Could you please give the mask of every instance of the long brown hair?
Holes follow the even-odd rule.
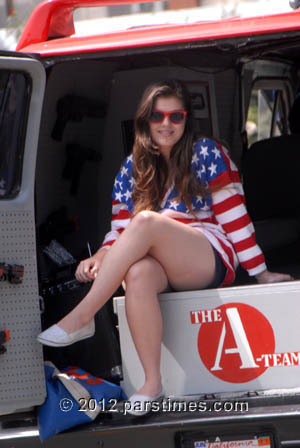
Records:
[[[134,215],[143,210],[157,210],[162,200],[166,182],[170,174],[179,195],[177,199],[179,201],[184,200],[190,212],[192,213],[191,195],[207,195],[207,188],[202,185],[192,173],[191,163],[193,148],[194,137],[190,95],[187,89],[183,83],[177,80],[167,80],[162,82],[158,82],[151,85],[145,90],[137,110],[134,124],[135,128],[135,140],[133,148],[133,176],[135,180],[135,186],[132,197],[134,204]],[[181,138],[173,147],[170,154],[169,166],[170,172],[169,174],[167,163],[160,152],[158,147],[151,138],[149,124],[149,119],[155,102],[158,97],[175,97],[183,102],[184,109],[188,111],[186,119],[184,132]]]

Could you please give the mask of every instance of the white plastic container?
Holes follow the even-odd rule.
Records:
[[[299,387],[300,369],[300,282],[289,282],[269,285],[256,285],[208,290],[160,294],[159,300],[162,312],[164,328],[162,350],[161,369],[165,394],[169,396],[198,395],[213,393],[242,392]],[[128,328],[125,312],[125,297],[114,298],[115,311],[118,315],[124,380],[122,385],[128,396],[141,387],[144,380],[144,374]]]

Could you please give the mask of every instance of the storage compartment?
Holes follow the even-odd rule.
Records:
[[[169,293],[161,294],[159,300],[163,318],[163,339],[161,361],[161,371],[165,396],[179,397],[185,395],[195,396],[220,393],[231,394],[293,388],[299,387],[300,362],[300,330],[298,320],[300,310],[299,297],[299,282],[291,282],[284,284],[260,285],[188,292]],[[116,297],[114,301],[115,311],[118,315],[124,380],[122,384],[126,393],[130,395],[141,387],[144,381],[144,374],[129,331],[126,319],[124,297]]]

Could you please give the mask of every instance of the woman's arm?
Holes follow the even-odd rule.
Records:
[[[130,213],[126,204],[121,203],[113,199],[112,210],[112,214],[111,229],[105,236],[102,244],[97,252],[92,256],[86,259],[81,261],[76,270],[75,275],[76,279],[81,282],[89,282],[95,279],[100,268],[104,257],[112,245],[127,226],[130,221]]]
[[[89,282],[95,279],[100,268],[104,257],[109,249],[102,248],[97,251],[94,255],[80,262],[76,270],[75,275],[76,279],[81,282]]]
[[[208,182],[212,192],[212,207],[216,220],[222,227],[233,246],[242,267],[247,271],[250,276],[255,276],[266,270],[265,258],[260,248],[256,243],[255,230],[246,208],[244,194],[238,170],[235,165],[229,157],[227,150],[223,146],[216,144],[214,149],[210,151],[207,161],[208,169]]]
[[[127,226],[131,219],[131,214],[126,203],[119,202],[113,199],[112,206],[112,210],[111,229],[105,236],[102,245],[100,246],[100,250],[104,248],[108,250]]]
[[[111,230],[106,234],[102,243],[98,251],[91,257],[82,261],[78,266],[75,275],[77,279],[82,282],[88,282],[94,280],[101,266],[104,257],[112,245],[127,226],[131,219],[131,214],[130,209],[133,207],[131,198],[133,187],[133,179],[131,174],[132,170],[132,161],[131,157],[128,157],[123,164],[115,180],[112,195],[113,199],[112,206],[112,211]]]
[[[264,256],[260,248],[256,242],[254,226],[248,214],[245,204],[245,198],[238,170],[230,158],[227,149],[217,143],[210,141],[212,143],[206,159],[207,181],[212,190],[212,209],[217,221],[226,233],[234,248],[240,263],[250,276],[255,276],[259,283],[269,283],[277,281],[281,281],[292,280],[292,277],[286,274],[271,273],[267,269]]]
[[[128,156],[125,160],[115,179],[112,195],[112,212],[111,229],[105,236],[100,249],[104,248],[109,249],[110,247],[128,225],[131,219],[131,215],[133,208],[132,195],[134,183],[132,172],[132,156]]]

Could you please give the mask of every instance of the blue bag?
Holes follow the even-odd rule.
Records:
[[[38,409],[38,424],[41,442],[52,436],[72,427],[93,421],[99,413],[107,410],[109,405],[113,407],[117,401],[127,399],[121,387],[102,379],[96,377],[77,367],[69,367],[59,371],[51,362],[45,362],[45,373],[47,393],[46,401]]]

